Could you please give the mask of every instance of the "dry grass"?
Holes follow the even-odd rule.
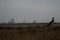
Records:
[[[11,27],[7,28],[6,27],[4,28],[0,28],[0,40],[60,40],[60,26],[53,26],[47,27],[43,26],[45,27],[36,26],[34,27],[30,26],[28,27],[23,27],[11,28],[13,27],[9,28]]]

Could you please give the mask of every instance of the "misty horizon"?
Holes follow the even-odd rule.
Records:
[[[55,19],[55,22],[60,22],[60,0],[0,0],[0,22],[7,22],[11,20],[11,18],[14,18],[15,22],[16,23],[20,23],[24,21],[25,20],[27,22],[33,22],[35,19],[37,23],[38,22],[47,22],[51,21],[52,17],[56,18]]]

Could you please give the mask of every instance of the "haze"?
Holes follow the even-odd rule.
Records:
[[[0,0],[0,22],[4,22],[2,21],[6,22],[12,18],[14,18],[14,19],[16,23],[21,22],[25,20],[27,22],[33,22],[31,21],[36,20],[38,22],[49,22],[50,21],[52,17],[54,17],[56,22],[60,22],[60,0]]]

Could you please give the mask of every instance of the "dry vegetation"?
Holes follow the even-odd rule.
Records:
[[[0,26],[0,40],[60,40],[60,26],[52,26],[48,27],[44,26],[45,27],[35,26],[36,27],[31,26],[27,27],[19,27],[15,28],[11,27],[4,27]]]

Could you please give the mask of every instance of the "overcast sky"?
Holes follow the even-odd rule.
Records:
[[[22,22],[24,20],[27,22],[33,22],[31,21],[36,20],[38,22],[49,22],[53,16],[55,17],[55,21],[58,22],[60,22],[60,0],[0,0],[0,22],[6,21],[4,22],[6,22],[12,18],[14,18],[15,22]]]

